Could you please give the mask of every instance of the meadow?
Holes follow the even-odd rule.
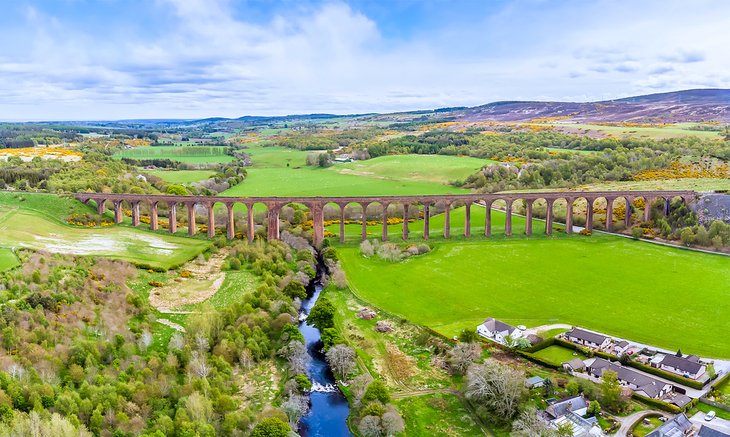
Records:
[[[63,221],[69,211],[78,212],[87,212],[92,209],[74,200],[51,195],[29,194],[21,196],[8,193],[0,193],[0,234],[4,235],[1,243],[4,248],[26,248],[67,254],[100,256],[128,261],[141,266],[166,269],[179,265],[192,258],[211,245],[208,241],[178,237],[121,226],[114,226],[103,228],[82,228],[66,225]]]
[[[719,132],[693,130],[689,128],[697,124],[695,123],[680,123],[663,126],[619,126],[595,124],[573,123],[553,123],[549,125],[559,128],[566,128],[572,132],[587,133],[595,132],[603,135],[617,137],[625,137],[651,139],[658,139],[677,138],[693,136],[706,139],[722,140],[722,137]]]
[[[7,248],[0,248],[0,272],[13,268],[19,265],[19,261],[11,249]]]
[[[586,358],[586,356],[571,349],[558,345],[552,345],[534,353],[534,355],[558,366],[565,362],[569,361],[575,358],[584,359]]]
[[[713,357],[730,358],[730,337],[714,334],[730,330],[730,320],[726,316],[730,308],[730,258],[666,247],[603,234],[595,234],[591,237],[579,236],[556,238],[542,236],[513,238],[500,238],[490,241],[460,241],[456,243],[432,240],[433,249],[431,253],[396,263],[363,258],[356,247],[341,247],[338,252],[352,289],[358,297],[394,314],[452,337],[463,329],[473,329],[487,317],[494,317],[513,324],[523,324],[532,327],[555,323],[568,323],[658,346]]]
[[[209,164],[230,162],[235,158],[225,154],[226,148],[221,146],[142,146],[130,149],[126,149],[116,153],[114,156],[118,158],[149,159],[168,159],[193,164]]]
[[[145,173],[158,177],[169,183],[178,184],[187,184],[201,181],[207,179],[216,173],[206,170],[144,170]]]
[[[407,180],[425,181],[446,184],[452,181],[463,180],[484,166],[496,161],[475,158],[440,155],[412,155],[393,155],[383,156],[367,160],[340,164],[335,165],[332,169],[342,174],[359,175],[374,178],[398,181]]]

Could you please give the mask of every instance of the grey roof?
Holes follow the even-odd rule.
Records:
[[[711,428],[706,425],[702,425],[697,436],[700,437],[730,437],[730,434]]]
[[[595,333],[578,328],[573,328],[572,330],[566,333],[566,336],[576,338],[583,341],[586,341],[597,344],[601,344],[609,337],[599,334]]]
[[[576,396],[559,401],[556,402],[547,407],[546,412],[552,416],[552,417],[557,418],[565,415],[569,412],[572,412],[583,408],[587,408],[587,403],[585,398],[581,395]]]
[[[645,437],[679,437],[684,436],[686,431],[692,428],[692,424],[684,413],[678,415],[674,418],[666,422]]]
[[[678,394],[672,399],[671,404],[677,405],[675,406],[682,408],[687,405],[693,400],[689,397],[683,394]]]
[[[567,362],[563,363],[565,366],[566,364],[569,366],[573,369],[576,370],[583,369],[585,368],[585,364],[582,360],[578,358],[574,358]]]
[[[515,330],[516,328],[508,324],[493,318],[489,318],[484,321],[483,325],[489,330],[493,332],[501,332],[506,331],[511,332]]]
[[[668,354],[663,359],[660,364],[669,366],[690,374],[694,374],[698,373],[702,369],[702,365],[695,361],[690,360],[686,358]]]
[[[629,342],[625,340],[618,342],[617,345],[618,346],[624,348],[628,346],[629,344]]]
[[[666,383],[650,377],[644,374],[611,362],[602,358],[596,358],[590,366],[589,370],[594,376],[601,377],[606,370],[614,371],[617,375],[617,378],[624,383],[631,384],[637,387],[634,391],[641,391],[651,398],[657,397],[661,391],[667,384]]]

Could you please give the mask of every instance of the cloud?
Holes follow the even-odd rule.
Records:
[[[670,90],[711,83],[730,88],[730,61],[722,54],[730,42],[722,17],[730,11],[730,3],[699,0],[703,4],[688,11],[680,1],[631,3],[635,13],[625,16],[626,3],[574,2],[570,7],[549,2],[517,2],[506,4],[454,5],[454,10],[440,16],[436,7],[420,11],[436,15],[422,22],[412,13],[396,38],[383,30],[375,14],[368,14],[369,1],[357,7],[341,2],[285,3],[283,8],[272,7],[266,14],[249,13],[233,0],[165,0],[92,3],[107,20],[101,33],[90,27],[91,18],[82,16],[81,7],[53,15],[36,0],[28,0],[31,5],[15,11],[24,25],[5,28],[7,40],[15,43],[0,45],[0,118],[140,118],[229,116],[321,112],[343,113],[389,111],[483,104],[494,100],[535,99],[599,100],[658,90]]]

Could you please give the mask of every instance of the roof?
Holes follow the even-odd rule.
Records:
[[[617,346],[624,348],[628,346],[629,346],[630,343],[628,341],[624,340],[617,343]]]
[[[559,401],[556,402],[547,407],[546,412],[555,418],[563,416],[570,412],[571,412],[585,408],[588,406],[585,398],[581,394],[576,396]]]
[[[511,332],[515,330],[516,328],[499,320],[492,318],[488,318],[483,322],[483,326],[490,331],[495,332],[505,332],[503,331]]]
[[[570,366],[573,370],[582,369],[586,367],[584,362],[580,359],[578,358],[574,358],[567,362],[563,363],[564,365],[568,364],[566,365]]]
[[[692,424],[684,413],[678,415],[674,418],[666,422],[645,437],[679,437],[684,436],[686,431],[692,428]]]
[[[669,384],[639,372],[611,362],[602,358],[596,358],[590,366],[590,372],[596,376],[601,377],[605,371],[609,370],[615,372],[619,380],[625,383],[633,385],[638,388],[634,391],[642,391],[649,397],[653,398],[659,395],[660,391]]]
[[[527,382],[534,383],[544,382],[544,378],[543,378],[539,376],[533,376],[529,378],[528,377]]]
[[[711,428],[706,425],[702,425],[697,436],[700,437],[730,437],[730,434]]]
[[[695,361],[690,360],[686,358],[667,354],[661,362],[662,365],[666,365],[680,370],[686,372],[690,374],[696,374],[702,369],[702,365]]]
[[[683,394],[678,394],[672,399],[671,404],[673,404],[680,408],[682,408],[687,405],[693,400],[689,397]]]
[[[601,344],[609,337],[599,334],[595,333],[578,328],[573,328],[572,330],[566,333],[566,336],[576,338],[583,341],[586,341],[597,344]]]

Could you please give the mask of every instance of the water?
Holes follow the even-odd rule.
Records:
[[[347,426],[347,418],[349,414],[349,406],[347,401],[340,391],[330,393],[314,392],[310,394],[311,406],[310,412],[299,421],[299,434],[304,437],[329,437],[352,436]],[[303,321],[299,325],[299,330],[304,336],[307,349],[312,359],[308,371],[308,375],[312,382],[317,382],[323,385],[335,384],[335,379],[321,351],[322,347],[319,330]],[[311,296],[302,302],[301,311],[308,315],[321,293],[322,286],[318,277],[314,284],[314,290]]]

